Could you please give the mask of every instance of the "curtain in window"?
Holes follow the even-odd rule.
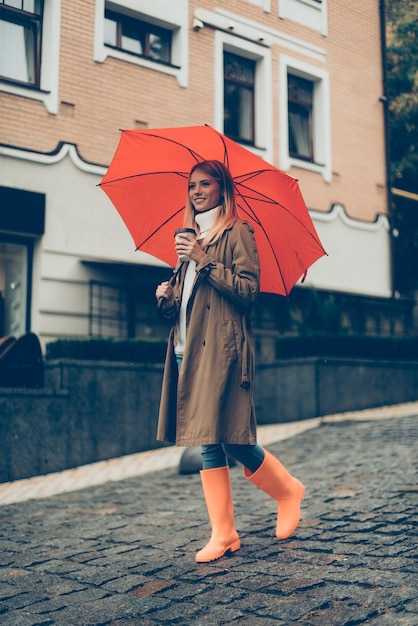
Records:
[[[310,127],[309,118],[301,116],[300,114],[289,111],[289,135],[290,133],[289,141],[290,151],[298,154],[299,156],[310,159],[311,158],[310,139]]]

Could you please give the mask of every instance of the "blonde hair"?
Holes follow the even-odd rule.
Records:
[[[236,203],[235,196],[234,183],[229,170],[222,162],[215,160],[208,160],[197,163],[193,166],[189,174],[188,181],[188,187],[193,173],[198,170],[218,182],[220,189],[220,207],[217,219],[204,238],[202,242],[203,245],[217,241],[225,230],[235,221],[240,218]],[[195,210],[187,193],[184,218],[184,226],[199,231],[198,225],[195,220]]]

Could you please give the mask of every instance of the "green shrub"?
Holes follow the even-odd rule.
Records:
[[[48,359],[53,359],[100,360],[129,362],[152,363],[160,363],[164,362],[167,343],[167,340],[155,339],[134,339],[128,340],[101,338],[87,338],[85,339],[59,339],[47,344],[45,358]]]

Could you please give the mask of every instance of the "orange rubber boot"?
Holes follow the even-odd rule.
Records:
[[[234,514],[230,479],[229,466],[199,471],[201,479],[208,513],[212,529],[211,537],[207,545],[196,554],[196,561],[200,563],[208,562],[221,558],[227,551],[234,552],[240,548],[240,540],[234,525]]]
[[[292,534],[298,525],[300,518],[300,504],[304,497],[305,489],[304,485],[290,474],[280,462],[268,451],[264,450],[265,457],[260,467],[253,474],[246,468],[244,468],[244,476],[255,485],[277,501],[278,507],[278,517],[276,527],[276,537],[279,539],[286,539]]]

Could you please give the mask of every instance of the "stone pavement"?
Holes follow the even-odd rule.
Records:
[[[211,564],[195,564],[194,554],[209,539],[209,527],[198,474],[179,475],[171,448],[142,456],[143,466],[134,455],[130,460],[135,470],[126,469],[126,458],[52,476],[0,485],[0,626],[95,626],[113,624],[117,626],[193,625],[198,626],[259,626],[299,624],[303,626],[405,626],[418,626],[417,527],[418,495],[417,466],[418,403],[332,416],[286,427],[283,435],[273,427],[260,427],[260,439],[307,485],[300,526],[290,539],[279,542],[274,538],[275,503],[243,478],[241,466],[231,468],[237,527],[242,541],[242,549]]]

